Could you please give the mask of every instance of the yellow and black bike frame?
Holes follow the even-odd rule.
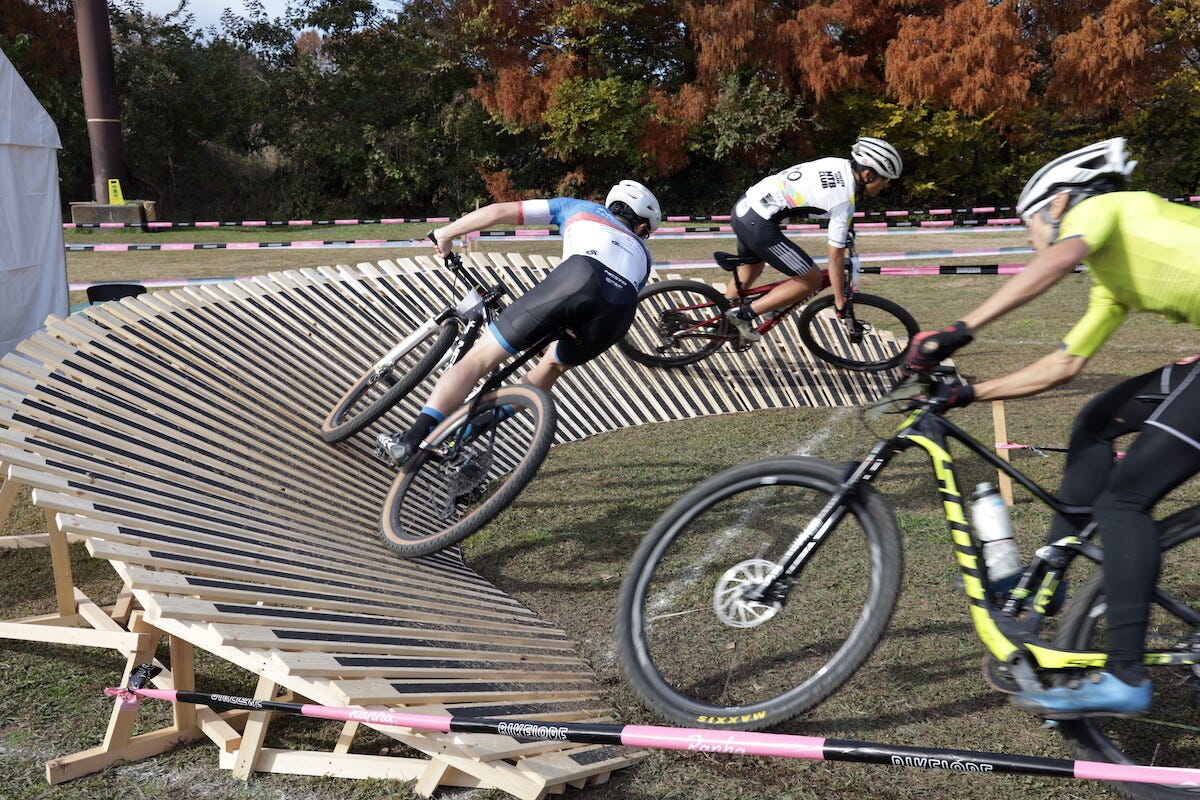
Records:
[[[1018,682],[1037,681],[1034,669],[1051,670],[1098,668],[1104,665],[1107,656],[1103,652],[1060,649],[1037,637],[1036,629],[1056,582],[1037,588],[1028,618],[1020,619],[1004,608],[997,607],[989,601],[988,580],[980,543],[973,531],[948,442],[953,439],[1007,475],[1056,513],[1090,520],[1091,508],[1064,504],[939,413],[924,407],[912,411],[891,438],[880,440],[864,459],[849,466],[842,488],[851,494],[858,483],[870,483],[894,457],[909,448],[920,447],[929,456],[936,478],[973,624],[980,640],[995,658],[1011,667]],[[1100,549],[1088,540],[1091,532],[1056,543],[1056,552],[1067,555],[1065,563],[1052,571],[1058,579],[1070,560],[1081,555],[1099,563],[1103,558]],[[1158,652],[1147,654],[1147,663],[1198,663],[1196,654]]]

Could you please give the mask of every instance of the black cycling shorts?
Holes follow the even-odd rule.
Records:
[[[792,276],[801,276],[817,269],[816,264],[806,252],[783,234],[779,221],[764,219],[752,209],[746,209],[744,214],[738,215],[736,207],[731,216],[732,229],[737,238],[739,256],[750,257],[766,262],[779,271]]]
[[[558,339],[555,359],[566,366],[577,366],[599,355],[623,337],[633,321],[637,300],[637,288],[626,279],[608,269],[598,260],[582,255],[573,255],[561,263],[541,282],[516,300],[497,317],[491,328],[501,345],[512,355],[531,346],[548,333],[564,330],[568,334]]]

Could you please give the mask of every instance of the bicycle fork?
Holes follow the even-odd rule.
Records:
[[[797,580],[805,564],[848,514],[847,501],[855,495],[860,485],[870,483],[897,451],[887,442],[881,442],[861,461],[848,463],[842,481],[821,510],[810,520],[785,553],[760,582],[746,588],[741,599],[747,602],[763,603],[775,606],[776,611],[781,608],[791,587]]]

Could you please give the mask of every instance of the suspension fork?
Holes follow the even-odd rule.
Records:
[[[848,513],[847,502],[856,495],[860,486],[871,483],[896,454],[903,448],[897,447],[894,440],[882,440],[875,445],[867,456],[860,461],[848,463],[842,481],[824,506],[809,522],[767,576],[763,583],[747,592],[746,600],[763,602],[781,582],[787,585],[793,583],[809,559]]]

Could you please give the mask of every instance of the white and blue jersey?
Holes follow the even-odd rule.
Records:
[[[511,355],[534,345],[544,336],[557,332],[567,333],[555,343],[553,358],[561,364],[574,367],[595,357],[624,337],[633,320],[639,290],[647,283],[652,259],[646,244],[605,207],[592,202],[569,198],[526,200],[519,204],[518,224],[557,224],[563,239],[562,261],[548,276],[506,308],[489,327],[499,344]]]
[[[557,224],[563,240],[563,261],[574,255],[583,255],[598,261],[608,270],[627,281],[639,292],[648,280],[652,259],[646,243],[603,206],[590,201],[559,197],[561,198],[521,201],[519,224]]]

